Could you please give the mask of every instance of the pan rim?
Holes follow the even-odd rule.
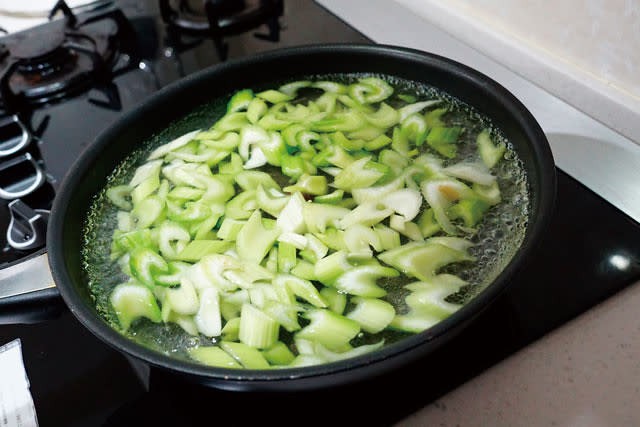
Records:
[[[320,377],[335,377],[347,371],[354,372],[353,380],[359,368],[387,365],[387,370],[393,366],[424,355],[436,340],[469,321],[490,305],[509,284],[509,280],[526,260],[528,254],[539,242],[551,219],[555,197],[556,181],[554,162],[546,137],[535,119],[522,103],[501,85],[485,75],[451,59],[418,50],[385,45],[349,44],[331,44],[327,45],[310,45],[279,49],[237,59],[206,69],[175,82],[152,95],[139,106],[127,112],[100,134],[77,159],[64,178],[54,201],[47,234],[48,254],[53,277],[66,304],[78,320],[97,337],[118,350],[158,367],[209,380],[223,382],[231,389],[243,384],[295,383]],[[321,54],[326,52],[357,53],[390,60],[399,59],[419,62],[438,67],[487,90],[514,116],[532,143],[534,168],[540,170],[537,187],[547,189],[538,195],[538,211],[532,214],[522,243],[506,266],[493,282],[455,313],[427,330],[371,353],[342,361],[300,368],[287,368],[275,370],[233,370],[209,367],[177,359],[135,343],[113,329],[87,306],[75,291],[65,264],[63,226],[75,188],[95,160],[116,133],[118,127],[133,123],[137,117],[149,114],[159,102],[170,98],[179,91],[196,84],[205,76],[228,73],[240,67],[247,67],[265,60],[289,56]]]

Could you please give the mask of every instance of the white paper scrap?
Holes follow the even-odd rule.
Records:
[[[0,427],[37,427],[38,425],[34,404],[29,388],[30,384],[24,366],[22,355],[20,339],[16,339],[0,347]]]

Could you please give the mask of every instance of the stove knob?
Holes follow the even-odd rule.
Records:
[[[2,135],[0,142],[0,157],[5,157],[13,154],[28,146],[31,140],[31,135],[23,123],[15,115],[0,121],[0,135]]]
[[[45,182],[45,176],[40,167],[30,153],[24,153],[24,154],[14,157],[0,164],[0,198],[7,200],[17,199],[25,196],[31,193],[40,187]],[[25,170],[25,164],[30,164],[32,168],[31,172],[27,167]]]
[[[18,198],[9,203],[9,207],[11,218],[7,232],[7,241],[12,248],[19,250],[29,250],[38,248],[44,246],[46,241],[46,231],[50,211],[41,209],[32,209]]]

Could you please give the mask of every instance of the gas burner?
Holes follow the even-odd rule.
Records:
[[[81,21],[64,6],[64,2],[58,2],[56,8],[65,11],[65,20],[49,23],[26,32],[17,33],[5,41],[7,53],[3,56],[0,48],[0,94],[6,113],[14,113],[26,110],[31,106],[51,102],[77,93],[98,82],[109,81],[114,73],[113,69],[121,52],[125,51],[123,43],[132,41],[130,25],[120,10],[116,9],[91,15]]]
[[[220,60],[226,60],[228,48],[223,41],[223,37],[242,33],[266,24],[269,30],[268,34],[254,34],[258,38],[275,42],[279,41],[280,33],[280,26],[278,18],[283,15],[284,7],[282,0],[159,0],[161,14],[163,21],[173,29],[177,29],[187,34],[211,37],[217,49]]]
[[[75,62],[76,58],[72,51],[64,45],[65,40],[65,36],[63,32],[48,33],[48,37],[44,37],[36,32],[26,34],[21,43],[13,46],[10,51],[11,54],[17,63],[17,71],[24,75],[33,74],[36,78],[41,77],[46,78],[47,75],[57,72],[68,66],[72,66]]]

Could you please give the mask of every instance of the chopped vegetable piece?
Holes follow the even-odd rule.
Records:
[[[270,131],[268,140],[260,141],[258,145],[270,165],[277,166],[281,166],[281,161],[282,157],[286,152],[285,145],[279,133],[272,131]]]
[[[190,234],[185,228],[177,223],[166,221],[159,226],[158,246],[162,255],[166,259],[175,259],[178,252],[181,252],[190,240]]]
[[[262,218],[259,210],[255,210],[247,222],[240,231],[237,236],[236,243],[238,254],[242,259],[259,264],[269,251],[276,241],[282,231],[277,227],[270,230],[265,229],[262,223]]]
[[[233,242],[222,240],[194,240],[188,244],[185,248],[176,255],[175,259],[185,261],[195,262],[200,260],[204,255],[223,253],[233,245]]]
[[[220,347],[247,369],[268,369],[270,366],[262,353],[258,350],[245,344],[236,342],[220,341]]]
[[[318,309],[306,313],[306,317],[312,322],[295,334],[296,338],[314,341],[319,343],[331,350],[338,350],[344,348],[360,331],[360,326],[356,321],[352,320],[328,310]]]
[[[336,82],[330,81],[317,81],[312,83],[312,87],[318,88],[330,93],[341,94],[347,93],[348,89],[345,85]]]
[[[452,219],[456,219],[458,218],[462,219],[466,227],[474,227],[480,220],[489,207],[489,203],[480,199],[464,199],[449,209],[449,214]]]
[[[350,96],[361,104],[374,103],[382,101],[390,96],[393,92],[393,88],[386,82],[379,78],[372,77],[368,78],[359,79],[359,83],[350,86],[349,91]]]
[[[398,110],[399,116],[399,121],[401,122],[411,115],[421,112],[424,109],[437,104],[441,102],[440,100],[430,100],[428,101],[424,101],[411,104],[407,105],[403,107]]]
[[[312,233],[324,232],[329,226],[336,226],[341,219],[351,212],[347,209],[342,207],[324,204],[308,203],[304,203],[302,212],[305,226]]]
[[[344,351],[336,352],[332,352],[327,349],[321,345],[316,344],[316,354],[323,359],[328,362],[342,360],[363,355],[381,348],[384,343],[384,338],[378,342],[373,344],[365,345],[361,345],[357,347]]]
[[[380,201],[380,203],[404,217],[404,221],[411,221],[418,215],[422,202],[422,197],[419,191],[406,188],[404,189],[396,190],[384,196]]]
[[[333,284],[337,278],[352,268],[347,259],[347,255],[346,251],[338,251],[320,260],[315,264],[314,271],[317,280],[324,284],[329,286]]]
[[[390,227],[413,240],[418,241],[423,241],[423,236],[418,225],[410,221],[407,221],[402,217],[398,215],[393,215],[390,219]]]
[[[472,190],[460,182],[453,180],[435,180],[431,181],[424,181],[421,185],[422,194],[427,202],[433,210],[435,219],[445,232],[449,234],[455,234],[456,230],[451,223],[447,215],[447,210],[452,202],[473,194]]]
[[[129,199],[131,194],[132,189],[127,185],[122,185],[116,186],[110,188],[106,191],[106,195],[112,203],[118,207],[127,211],[131,210],[133,206]]]
[[[172,310],[180,314],[187,315],[193,315],[197,313],[200,307],[199,300],[196,290],[192,281],[183,277],[180,281],[180,286],[175,288],[166,288],[166,300],[170,305]]]
[[[215,129],[222,132],[237,131],[248,125],[248,122],[246,117],[246,113],[242,112],[237,112],[233,113],[229,113],[222,117],[214,126]]]
[[[320,292],[320,294],[323,299],[327,304],[329,309],[334,312],[338,314],[343,314],[345,307],[346,309],[347,299],[346,294],[342,293],[336,289],[328,287],[324,287]]]
[[[165,206],[165,202],[157,196],[150,196],[137,203],[134,202],[134,207],[131,213],[138,228],[146,228],[159,221],[162,219]]]
[[[288,202],[290,197],[275,189],[269,189],[265,190],[260,184],[256,191],[256,201],[260,209],[277,218]]]
[[[248,190],[240,193],[226,204],[225,211],[225,217],[233,219],[246,219],[250,217],[253,210],[257,207],[256,196],[256,190]]]
[[[295,358],[294,354],[291,351],[282,341],[278,341],[271,347],[262,351],[262,354],[267,361],[273,365],[277,365],[282,366],[289,365]]]
[[[435,218],[433,209],[428,209],[421,215],[418,221],[418,226],[420,230],[423,237],[427,238],[441,230],[441,227],[438,223]]]
[[[458,141],[458,137],[461,132],[461,128],[435,127],[431,129],[426,137],[427,144],[440,154],[448,158],[452,158],[455,157],[457,150],[457,146],[455,145]]]
[[[293,95],[287,94],[274,90],[267,90],[256,94],[256,96],[263,99],[268,102],[275,104],[286,101],[291,100]]]
[[[279,190],[280,189],[278,185],[269,174],[259,171],[242,171],[235,176],[234,178],[237,184],[244,190],[257,190],[259,186],[266,190],[271,189]]]
[[[187,144],[193,140],[196,135],[201,131],[199,129],[194,131],[190,132],[183,135],[166,144],[162,145],[152,152],[147,159],[152,160],[158,159],[162,157],[168,153],[177,149]],[[142,176],[135,176],[134,177],[131,182],[130,186],[136,186],[141,177]],[[151,165],[153,163],[147,163],[147,165]],[[158,167],[162,163],[157,163]],[[139,169],[136,173],[136,175],[138,174]]]
[[[226,217],[223,221],[217,234],[217,236],[224,240],[229,241],[235,241],[239,232],[243,228],[247,221],[238,220]]]
[[[268,108],[267,104],[261,98],[255,98],[248,104],[246,116],[250,123],[255,124],[259,121],[262,116],[267,112]]]
[[[310,281],[299,278],[292,275],[287,275],[281,274],[274,279],[274,283],[281,283],[288,287],[293,293],[293,294],[317,307],[326,307],[326,303],[322,299],[317,289]]]
[[[226,341],[237,341],[239,336],[240,317],[236,317],[228,320],[223,328],[222,327],[221,333],[223,337]]]
[[[150,287],[154,285],[154,275],[159,273],[168,271],[168,266],[165,260],[158,254],[154,251],[148,248],[136,248],[131,254],[129,265],[131,273],[138,281]]]
[[[490,174],[489,172],[483,164],[462,162],[443,168],[442,171],[446,175],[466,181],[486,186],[490,185],[496,181],[496,177]]]
[[[241,314],[240,321],[239,338],[241,342],[249,346],[260,349],[271,347],[277,341],[279,329],[279,324],[269,316],[251,304],[243,304]]]
[[[277,226],[284,232],[302,233],[306,230],[305,219],[304,221],[303,210],[305,203],[303,196],[299,192],[295,192],[280,213],[277,220]]]
[[[400,330],[405,332],[418,333],[423,331],[438,323],[443,319],[439,317],[423,313],[410,312],[409,314],[395,316],[389,327],[393,329]]]
[[[488,186],[484,186],[476,184],[473,185],[473,191],[481,198],[491,205],[495,205],[501,202],[501,193],[497,181],[494,181],[494,183]]]
[[[406,94],[398,94],[397,97],[403,101],[409,103],[413,103],[416,101],[416,97],[414,95]]]
[[[298,322],[298,313],[304,310],[294,303],[288,304],[273,299],[269,299],[264,301],[263,311],[282,326],[289,332],[293,332],[302,328]]]
[[[375,113],[365,114],[365,119],[373,125],[384,128],[388,128],[398,123],[400,117],[397,111],[393,108],[383,102]]]
[[[253,98],[253,94],[252,90],[248,89],[244,89],[237,92],[232,96],[228,103],[227,108],[227,113],[237,112],[242,110],[246,110]]]
[[[386,184],[374,186],[366,188],[354,189],[352,192],[353,197],[359,205],[369,201],[377,201],[381,199],[385,196],[395,191],[402,189],[404,185],[404,178],[399,177]]]
[[[404,157],[408,157],[409,153],[409,141],[406,134],[398,127],[393,128],[392,141],[392,148],[395,152]]]
[[[364,331],[374,334],[384,330],[391,322],[395,315],[395,309],[390,303],[376,298],[370,298],[356,297],[351,300],[357,306],[345,316],[358,322]]]
[[[415,282],[405,286],[413,292],[406,298],[407,305],[415,312],[437,316],[441,318],[445,318],[459,309],[461,305],[452,303],[446,301],[446,298],[459,291],[462,286],[466,285],[466,282],[456,276],[448,274],[443,274],[436,276],[431,282]]]
[[[153,294],[148,287],[134,283],[125,283],[117,286],[114,289],[110,297],[110,301],[115,311],[121,326],[124,330],[128,329],[133,321],[140,317],[145,317],[156,323],[161,321],[161,313]]]
[[[194,317],[195,323],[199,332],[208,337],[218,337],[221,333],[221,318],[218,289],[211,287],[203,290],[200,296],[200,305],[198,311]]]
[[[243,368],[235,359],[219,347],[215,346],[208,346],[206,347],[200,347],[189,349],[188,353],[191,358],[201,363],[209,366],[233,369]]]
[[[296,248],[292,244],[282,241],[278,243],[279,252],[278,250],[278,271],[281,272],[286,273],[290,272],[292,268],[294,268],[297,262],[296,253]]]
[[[345,244],[350,253],[365,257],[371,257],[372,253],[370,246],[374,248],[378,252],[382,250],[382,244],[378,235],[372,228],[359,224],[354,224],[346,228],[344,238]]]
[[[384,174],[384,173],[375,168],[371,167],[370,163],[372,163],[369,156],[355,161],[342,170],[334,179],[334,185],[338,188],[348,191],[359,188],[369,187],[379,180]]]
[[[311,176],[307,174],[303,174],[298,180],[295,185],[286,187],[282,190],[289,193],[300,192],[307,194],[318,195],[322,195],[327,193],[327,181],[325,176]]]
[[[331,285],[337,289],[346,293],[366,297],[378,298],[386,295],[387,291],[376,284],[377,279],[383,278],[396,277],[400,274],[392,268],[383,267],[378,265],[364,265],[366,266],[355,267],[347,271],[335,279]]]
[[[503,157],[507,147],[502,143],[497,145],[492,141],[490,132],[487,128],[478,134],[477,139],[478,148],[481,159],[487,168],[493,168]]]
[[[364,148],[368,151],[374,151],[382,148],[388,145],[392,142],[392,139],[387,136],[383,134],[369,141],[368,141],[364,144]]]
[[[403,120],[401,124],[401,131],[410,141],[414,142],[417,147],[422,145],[429,130],[428,129],[424,117],[418,114],[412,114]],[[412,152],[408,152],[409,155]]]
[[[448,108],[440,108],[429,111],[425,115],[425,120],[429,128],[440,127],[445,127],[445,123],[443,122],[441,118],[444,114],[448,112]]]
[[[374,201],[370,201],[361,204],[351,211],[344,215],[339,223],[341,228],[346,228],[355,224],[360,224],[368,226],[375,225],[391,215],[394,211],[382,204]]]
[[[342,190],[336,190],[331,193],[315,197],[314,200],[315,203],[331,204],[335,204],[341,201],[345,192]]]
[[[469,261],[474,260],[466,252],[454,249],[437,243],[421,242],[416,242],[404,245],[398,248],[387,251],[379,255],[379,259],[384,262],[411,276],[416,277],[421,280],[429,281],[436,274],[439,269],[453,262]]]
[[[374,229],[380,241],[381,250],[388,250],[393,249],[401,245],[400,237],[398,232],[392,229],[381,224],[377,224]]]
[[[300,89],[308,87],[312,85],[312,81],[308,81],[296,81],[289,83],[280,86],[279,91],[291,97],[295,97]]]

